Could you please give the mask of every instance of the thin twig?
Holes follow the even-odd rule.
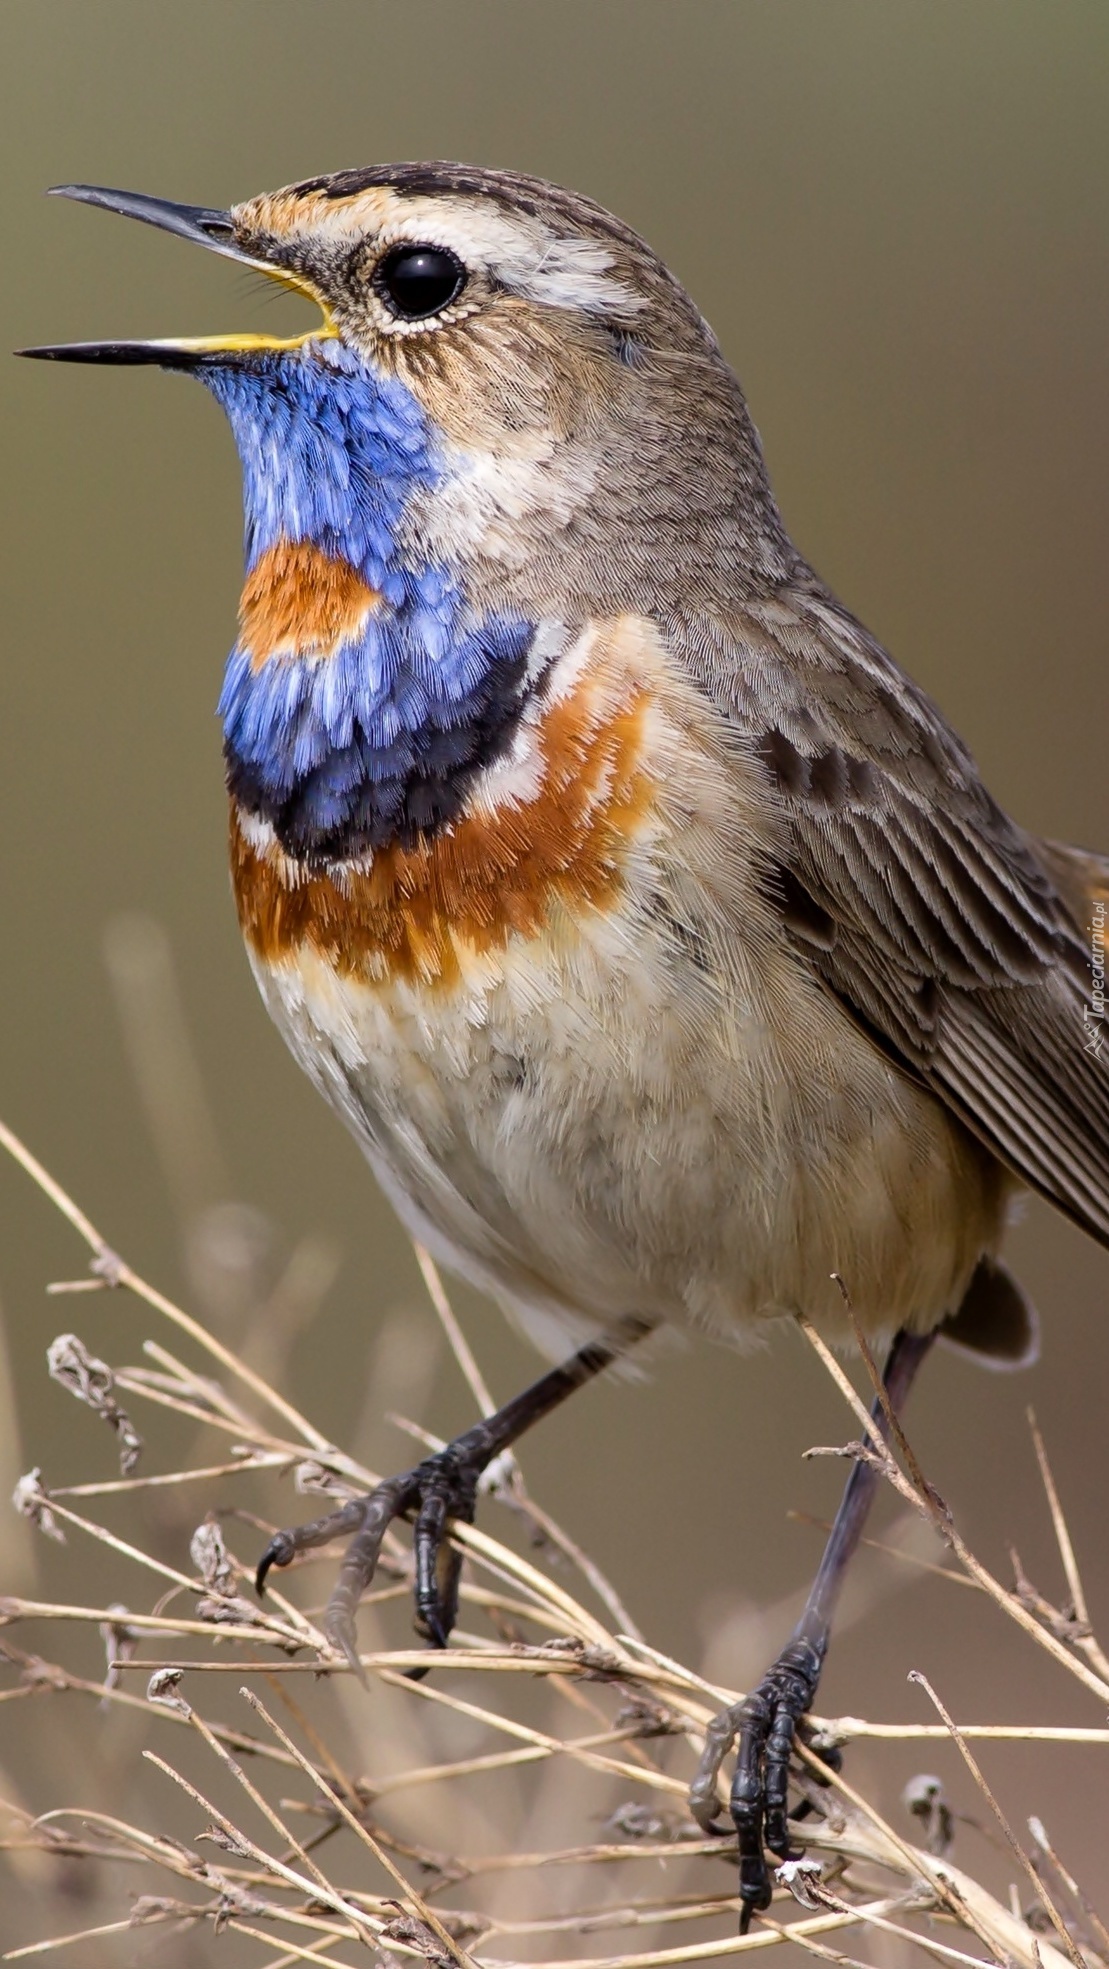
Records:
[[[1084,1653],[1099,1673],[1109,1680],[1109,1661],[1090,1630],[1090,1618],[1078,1564],[1042,1436],[1033,1409],[1029,1407],[1027,1414],[1041,1476],[1044,1487],[1076,1621],[1087,1632],[1075,1634],[1073,1645]]]
[[[1083,1890],[1056,1853],[1040,1819],[1033,1817],[1027,1822],[1034,1841],[1056,1871],[1089,1925],[1094,1941],[1109,1960],[1109,1930]]]
[[[997,1605],[1039,1645],[1103,1702],[1109,1701],[1109,1680],[1093,1673],[1029,1613],[1016,1596],[1006,1590],[968,1548],[947,1514],[938,1512],[933,1505],[931,1486],[923,1497],[900,1470],[886,1444],[873,1445],[870,1416],[833,1354],[808,1320],[799,1316],[797,1322],[865,1428],[864,1444],[869,1437],[873,1447],[864,1450],[862,1443],[852,1453],[871,1455],[895,1490],[930,1522],[967,1571]]]
[[[1023,1871],[1058,1935],[1063,1947],[1076,1969],[1088,1969],[1063,1920],[1012,1829],[962,1733],[925,1675],[913,1669],[908,1679],[922,1687],[942,1718],[980,1791],[987,1802],[1014,1858]]]
[[[6,1149],[72,1225],[94,1253],[94,1262],[113,1286],[124,1287],[158,1311],[191,1338],[301,1434],[307,1444],[322,1452],[331,1448],[326,1439],[308,1423],[301,1414],[202,1325],[141,1278],[115,1252],[84,1213],[12,1130],[0,1119],[0,1146]]]
[[[471,1956],[450,1935],[435,1912],[420,1896],[396,1866],[386,1851],[372,1835],[361,1817],[351,1811],[345,1799],[331,1784],[327,1783],[298,1750],[296,1745],[252,1691],[245,1686],[239,1691],[256,1713],[260,1715],[280,1743],[314,1781],[331,1806],[369,1850],[375,1859],[391,1876],[404,1895],[417,1917],[427,1925],[462,1969],[478,1969]]]
[[[477,1947],[484,1969],[511,1969],[489,1941],[528,1941],[529,1960],[546,1939],[609,1930],[654,1941],[689,1923],[735,1922],[733,1841],[701,1838],[688,1816],[685,1781],[664,1746],[687,1758],[713,1714],[734,1696],[653,1647],[634,1631],[613,1585],[527,1493],[511,1460],[506,1494],[576,1566],[604,1609],[601,1619],[564,1584],[475,1527],[458,1526],[455,1540],[470,1561],[461,1592],[467,1620],[445,1653],[375,1647],[362,1655],[365,1672],[392,1692],[368,1728],[383,1775],[365,1779],[346,1766],[361,1726],[345,1731],[338,1755],[303,1682],[348,1676],[319,1695],[325,1717],[351,1688],[348,1665],[332,1655],[315,1612],[301,1612],[279,1591],[253,1621],[176,1619],[172,1602],[202,1585],[57,1501],[58,1513],[170,1585],[152,1611],[126,1612],[11,1596],[0,1601],[0,1626],[26,1620],[103,1626],[109,1636],[110,1687],[7,1644],[0,1648],[20,1680],[0,1701],[74,1691],[195,1733],[282,1845],[270,1854],[163,1757],[148,1758],[205,1811],[231,1859],[217,1866],[181,1845],[95,1809],[65,1808],[36,1820],[13,1806],[0,1849],[150,1868],[213,1897],[194,1903],[150,1896],[142,1919],[214,1924],[264,1952],[264,1969],[343,1969],[340,1947],[472,1965]],[[815,1921],[762,1921],[753,1934],[574,1960],[571,1969],[671,1969],[791,1943],[839,1969],[862,1969],[826,1939],[843,1927],[887,1933],[954,1969],[975,1969],[979,1959],[903,1925],[907,1896],[944,1914],[1001,1960],[1029,1969],[1063,1969],[1065,1959],[960,1870],[911,1846],[866,1798],[801,1745],[804,1793],[817,1808],[805,1838],[833,1864]],[[237,1447],[225,1462],[43,1493],[47,1501],[220,1482],[245,1470],[308,1467],[305,1480],[349,1495],[375,1478],[334,1448],[239,1358],[113,1256],[87,1218],[2,1124],[0,1138],[93,1250],[99,1288],[122,1283],[202,1346],[208,1359],[291,1427],[283,1442],[227,1390],[151,1340],[145,1367],[117,1370],[118,1385],[230,1436]],[[1105,1656],[1058,1640],[972,1557],[896,1426],[887,1445],[819,1335],[805,1332],[863,1426],[863,1453],[947,1544],[961,1570],[945,1574],[986,1593],[1097,1696],[1109,1696]],[[604,1824],[592,1845],[522,1840],[512,1784],[527,1768],[547,1773],[534,1795],[541,1820],[577,1771],[599,1793]],[[178,1667],[214,1706],[221,1674],[263,1676],[292,1719],[281,1729],[257,1695],[242,1691],[267,1728],[257,1739],[168,1694],[163,1679],[145,1697],[125,1686],[135,1675],[171,1676]],[[453,1784],[450,1852],[438,1852],[376,1817],[388,1799],[404,1800],[406,1814],[438,1782]],[[812,1718],[831,1740],[949,1740],[954,1725]],[[956,1733],[964,1757],[971,1739],[1106,1745],[1109,1729],[983,1724]],[[421,1260],[428,1291],[480,1409],[494,1404],[431,1260]],[[349,1855],[352,1838],[370,1853],[400,1900],[343,1884],[330,1855]],[[1077,1565],[1038,1433],[1037,1451],[1078,1624],[1088,1622]],[[369,1621],[407,1589],[409,1562],[391,1533],[382,1584],[366,1596]],[[246,1610],[234,1594],[245,1569],[229,1550],[207,1596],[216,1614]],[[541,1680],[550,1688],[554,1722],[539,1729],[517,1700]],[[458,1886],[479,1880],[491,1905],[476,1913],[457,1906]],[[295,1770],[309,1781],[308,1797],[280,1797],[275,1775]],[[480,1703],[457,1692],[462,1677],[497,1676]],[[556,1871],[568,1898],[545,1909],[539,1887]],[[690,1867],[713,1880],[702,1896],[684,1889]],[[616,1866],[643,1880],[644,1895],[625,1894]],[[500,1889],[526,1896],[526,1918],[508,1911]],[[157,1653],[193,1647],[197,1658],[171,1663]],[[81,1938],[73,1934],[22,1951],[36,1954]],[[1041,1850],[1080,1902],[1044,1837]],[[151,1659],[125,1658],[140,1634]],[[1092,1938],[1107,1933],[1082,1902]],[[283,1943],[267,1927],[274,1921],[293,1932]],[[587,1883],[601,1879],[612,1896],[590,1894]]]

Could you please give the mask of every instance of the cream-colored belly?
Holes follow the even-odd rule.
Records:
[[[838,1340],[847,1331],[842,1286],[869,1332],[931,1326],[957,1306],[979,1255],[998,1242],[1007,1178],[936,1101],[894,1070],[788,953],[759,938],[760,956],[728,972],[656,919],[621,913],[472,961],[454,988],[343,979],[310,952],[257,972],[264,997],[297,1058],[355,1133],[406,1226],[444,1262],[493,1294],[551,1356],[628,1314],[697,1325],[740,1339],[779,1317],[802,1310]]]

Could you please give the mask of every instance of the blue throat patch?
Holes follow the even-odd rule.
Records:
[[[405,507],[414,491],[434,488],[439,479],[434,432],[411,392],[364,363],[340,342],[328,340],[294,354],[270,354],[200,367],[197,373],[228,415],[243,464],[247,573],[275,546],[308,542],[331,560],[348,563],[381,600],[351,638],[323,657],[274,654],[256,666],[240,641],[230,656],[219,703],[229,789],[245,810],[269,820],[287,853],[314,864],[349,858],[397,840],[408,845],[455,818],[474,775],[506,749],[527,689],[526,664],[535,626],[506,614],[474,618],[458,579],[448,567],[420,564],[400,538]]]

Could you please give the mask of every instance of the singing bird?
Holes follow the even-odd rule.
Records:
[[[243,464],[247,555],[237,634],[219,702],[229,792],[232,887],[262,998],[303,1068],[353,1132],[404,1224],[438,1259],[493,1296],[558,1365],[499,1412],[361,1501],[273,1540],[258,1572],[349,1531],[328,1631],[355,1662],[354,1613],[390,1520],[414,1517],[418,1623],[442,1647],[455,1619],[459,1570],[448,1528],[473,1516],[478,1475],[521,1431],[655,1328],[671,1323],[742,1341],[802,1312],[836,1343],[851,1339],[847,1305],[867,1336],[891,1338],[885,1381],[895,1411],[937,1331],[1005,1362],[1034,1351],[1034,1315],[996,1255],[1015,1195],[1029,1187],[1109,1244],[1109,1075],[1090,926],[1104,923],[1109,860],[1033,837],[999,809],[943,715],[823,584],[786,535],[738,381],[677,278],[632,230],[588,199],[534,178],[448,162],[343,170],[219,211],[82,185],[60,191],[189,238],[315,299],[322,324],[292,340],[246,335],[37,348],[29,355],[190,371],[227,413]],[[724,1747],[740,1738],[730,1804],[738,1838],[744,1927],[772,1896],[766,1853],[790,1854],[787,1787],[792,1740],[814,1698],[837,1591],[876,1479],[856,1463],[806,1613],[759,1688],[715,1725],[692,1802],[711,1825]]]

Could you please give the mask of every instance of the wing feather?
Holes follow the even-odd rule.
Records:
[[[902,1067],[929,1086],[1012,1170],[1109,1245],[1109,1041],[1099,1046],[1092,1022],[1090,915],[1094,896],[1109,898],[1109,861],[1034,839],[1009,819],[984,788],[971,757],[935,707],[861,627],[813,581],[762,605],[750,602],[723,634],[681,636],[683,659],[761,759],[782,818],[781,867],[768,872],[767,892],[778,897],[787,931],[825,985]]]

